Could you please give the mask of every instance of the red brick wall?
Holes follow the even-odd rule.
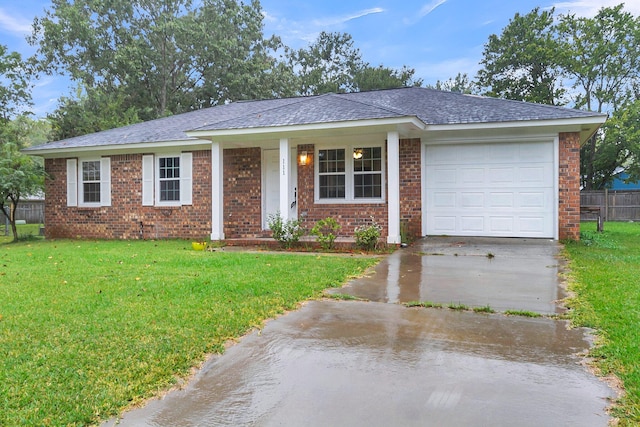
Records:
[[[261,168],[261,148],[225,149],[223,153],[224,163],[224,228],[225,238],[244,238],[270,236],[262,232],[262,202],[261,183],[262,179]]]
[[[66,159],[46,159],[45,164],[46,169],[51,178],[46,181],[45,220],[45,233],[47,238],[86,238],[115,239],[192,238],[203,239],[209,236],[211,231],[211,151],[195,151],[193,155],[193,206],[161,207],[142,206],[141,182],[142,170],[142,154],[120,155],[111,156],[112,203],[110,207],[89,208],[83,207],[67,207],[66,198]]]
[[[400,140],[400,210],[401,232],[406,233],[410,240],[421,237],[422,235],[422,199],[421,190],[422,186],[421,179],[421,141],[418,137],[417,139],[410,139]]]
[[[579,240],[580,236],[580,133],[559,133],[559,207],[558,211],[559,219],[559,239]]]

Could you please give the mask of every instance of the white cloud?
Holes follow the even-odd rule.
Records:
[[[569,1],[557,2],[553,4],[557,12],[562,14],[569,13],[584,17],[594,17],[602,7],[613,7],[623,2],[625,3],[624,10],[636,16],[640,16],[640,2],[636,0],[567,0]]]
[[[440,6],[447,2],[449,0],[435,0],[430,3],[423,6],[420,11],[419,13],[419,17],[421,18],[429,14],[439,7]]]
[[[31,21],[25,19],[19,16],[13,16],[4,10],[0,8],[0,28],[8,32],[19,36],[23,36],[31,33],[32,28],[31,25]]]
[[[356,12],[352,14],[347,15],[338,17],[330,17],[319,19],[313,20],[312,23],[314,26],[326,28],[327,27],[338,26],[346,23],[352,20],[364,17],[370,15],[384,12],[384,9],[377,7]]]

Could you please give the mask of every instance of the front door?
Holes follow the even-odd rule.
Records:
[[[275,214],[279,211],[280,201],[280,186],[279,149],[270,149],[268,150],[263,150],[263,229],[268,229],[267,223],[269,215]],[[297,150],[294,146],[291,150],[290,158],[291,162],[290,167],[289,182],[290,200],[293,202],[290,204],[289,219],[297,219]]]

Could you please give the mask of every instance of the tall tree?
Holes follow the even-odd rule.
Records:
[[[411,69],[406,66],[399,70],[394,69],[382,66],[374,67],[366,65],[358,70],[354,76],[354,86],[357,91],[364,91],[382,89],[387,89],[412,86],[422,86],[423,80],[418,78],[414,78],[415,70]]]
[[[599,112],[615,110],[628,102],[633,95],[633,87],[639,83],[640,61],[640,19],[623,10],[623,4],[610,8],[602,8],[594,18],[586,18],[569,15],[562,16],[558,27],[562,43],[563,66],[567,74],[572,80],[576,95],[575,103],[577,107]],[[615,168],[612,162],[620,156],[615,154],[619,148],[617,140],[600,135],[595,135],[581,149],[583,185],[585,189],[600,189],[609,180]]]
[[[483,68],[477,73],[477,83],[483,93],[490,96],[554,105],[565,105],[565,91],[562,85],[562,73],[559,44],[555,34],[554,10],[544,11],[536,8],[525,15],[516,14],[499,36],[491,35],[485,45],[481,64]]]
[[[124,126],[140,122],[138,114],[139,110],[132,106],[125,107],[131,104],[123,88],[117,88],[115,92],[107,93],[100,89],[76,90],[75,97],[64,97],[60,98],[58,106],[47,118],[51,125],[51,139],[59,140],[96,132],[103,130]],[[148,107],[146,113],[152,114]]]
[[[41,72],[49,73],[60,72],[66,73],[81,86],[87,88],[87,96],[98,94],[109,96],[125,92],[123,110],[134,106],[141,119],[145,120],[238,99],[257,98],[266,93],[287,94],[292,91],[287,79],[274,77],[279,64],[274,52],[282,45],[276,37],[264,40],[261,8],[257,0],[247,4],[232,0],[204,0],[200,2],[189,0],[53,0],[53,4],[42,17],[36,18],[30,42],[38,47],[36,61]]]
[[[445,81],[438,80],[435,85],[429,87],[439,90],[467,94],[473,94],[476,88],[474,84],[470,81],[469,76],[465,73],[458,73],[455,78],[450,78]]]
[[[44,179],[45,175],[43,167],[34,159],[21,153],[16,145],[12,143],[4,143],[0,149],[0,211],[10,222],[14,241],[18,241],[18,236],[15,218],[15,213],[20,201],[24,196],[36,194],[44,189]]]
[[[300,86],[299,91],[302,96],[314,95],[332,92],[339,93],[352,92],[356,90],[354,75],[366,65],[362,60],[360,51],[356,48],[351,35],[347,33],[329,33],[322,31],[317,39],[306,48],[290,52],[290,60],[300,79]]]
[[[29,114],[28,109],[31,105],[31,85],[29,77],[29,72],[19,53],[15,52],[9,52],[6,46],[0,44],[0,143],[11,142],[18,142],[20,138],[20,134],[15,126],[11,126],[12,120],[19,116]]]

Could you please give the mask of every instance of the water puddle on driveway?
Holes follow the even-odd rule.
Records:
[[[299,310],[268,323],[261,333],[253,333],[219,357],[212,359],[185,390],[173,392],[141,409],[127,413],[121,421],[121,426],[194,426],[211,425],[310,426],[344,425],[355,426],[410,426],[511,425],[525,426],[558,425],[607,426],[605,407],[612,394],[608,387],[587,372],[576,355],[590,346],[582,329],[568,330],[564,321],[488,315],[440,309],[409,309],[399,305],[361,302],[313,301]]]

